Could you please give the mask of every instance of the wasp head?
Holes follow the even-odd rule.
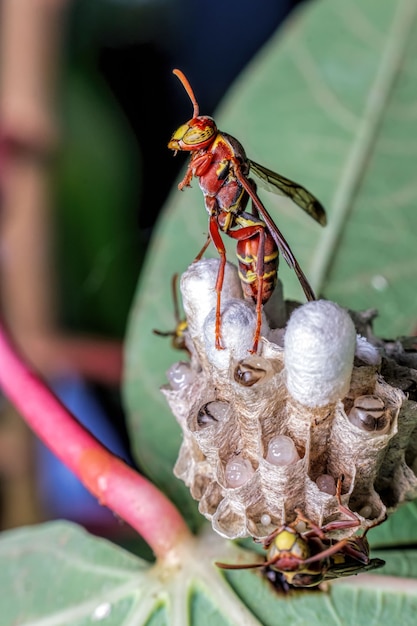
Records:
[[[310,558],[310,551],[308,542],[296,531],[292,527],[283,526],[276,534],[268,549],[267,562],[274,568],[280,571],[292,571],[299,570],[305,559]]]
[[[208,147],[212,143],[218,132],[217,127],[212,117],[199,115],[199,107],[192,89],[185,75],[179,70],[176,69],[172,71],[178,78],[184,87],[193,105],[193,118],[186,123],[180,126],[173,134],[168,144],[168,148],[174,150],[193,151]]]
[[[182,125],[173,133],[167,147],[173,150],[193,151],[204,148],[211,144],[217,133],[217,128],[213,118],[206,116],[199,116]]]

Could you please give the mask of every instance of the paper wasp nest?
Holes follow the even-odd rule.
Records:
[[[256,318],[254,306],[243,299],[236,267],[227,264],[222,300],[221,334],[224,350],[214,348],[217,260],[209,259],[192,264],[182,277],[181,286],[188,327],[187,343],[192,361],[175,363],[168,372],[170,384],[162,390],[183,431],[183,442],[174,471],[189,487],[202,512],[220,535],[231,538],[250,536],[262,539],[283,523],[290,523],[297,507],[318,526],[342,517],[335,495],[336,481],[343,476],[342,502],[358,514],[363,530],[381,521],[401,503],[417,497],[417,404],[416,400],[417,356],[399,344],[376,340],[369,329],[373,314],[350,314],[332,302],[318,301],[299,306],[283,302],[278,288],[265,308],[259,355],[250,354]],[[338,536],[353,534],[356,529],[337,531]]]

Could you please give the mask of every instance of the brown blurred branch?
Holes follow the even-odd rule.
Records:
[[[54,111],[55,80],[60,61],[60,46],[63,12],[67,0],[2,0],[0,59],[2,59],[0,112],[3,132],[42,149],[49,150],[56,140],[57,128]]]
[[[32,434],[25,422],[21,419],[17,412],[6,400],[2,400],[0,408],[0,483],[1,487],[0,530],[26,525],[41,521],[42,515],[36,493],[35,476],[35,463]]]
[[[0,294],[2,314],[17,343],[30,360],[48,376],[73,368],[89,377],[109,383],[119,383],[121,367],[121,346],[116,342],[101,342],[95,339],[73,339],[63,336],[56,327],[56,304],[54,298],[54,282],[48,164],[55,151],[58,135],[55,101],[56,77],[59,70],[61,36],[67,0],[3,0],[1,7],[0,56],[1,61],[0,84],[0,180],[2,200],[0,243]]]
[[[1,179],[3,199],[2,206],[1,255],[1,294],[3,314],[17,340],[22,333],[48,334],[53,326],[55,307],[53,301],[50,243],[51,239],[48,188],[48,173],[45,168],[45,160],[39,156],[51,154],[56,144],[57,130],[54,109],[55,77],[58,65],[63,1],[39,0],[2,0],[0,57],[2,61],[0,80],[0,119],[4,153],[4,161]]]

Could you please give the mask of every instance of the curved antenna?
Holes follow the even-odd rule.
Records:
[[[178,69],[174,69],[173,74],[179,79],[186,91],[192,103],[194,108],[193,113],[193,118],[199,117],[199,106],[196,100],[194,93],[188,80],[185,76],[182,71]]]
[[[234,570],[249,569],[259,568],[269,564],[268,562],[255,563],[237,564],[229,564],[215,561],[215,565],[218,567],[222,569]]]

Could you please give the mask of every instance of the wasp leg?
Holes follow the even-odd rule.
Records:
[[[339,478],[337,482],[336,495],[338,502],[340,512],[346,515],[349,518],[346,520],[337,520],[329,523],[325,525],[322,529],[325,533],[329,532],[333,530],[353,528],[360,525],[360,521],[356,514],[343,504],[341,500],[342,478]]]
[[[294,523],[295,524],[299,521],[304,521],[312,530],[302,534],[306,537],[315,536],[322,538],[328,533],[334,530],[338,530],[354,528],[360,525],[360,521],[356,514],[347,507],[342,504],[341,495],[342,479],[339,477],[337,484],[336,493],[336,497],[338,501],[340,512],[346,515],[349,519],[341,520],[335,520],[321,527],[318,526],[313,522],[304,516],[300,510],[296,509],[297,517]]]
[[[291,523],[291,527],[295,529],[299,522],[304,522],[310,529],[310,530],[302,533],[303,537],[310,538],[308,537],[314,536],[324,540],[325,536],[325,532],[322,527],[319,526],[306,516],[304,515],[300,509],[296,508],[295,512],[297,516],[295,520]]]
[[[303,565],[312,563],[317,561],[324,560],[329,557],[343,550],[350,539],[345,538],[337,542],[328,548],[310,557],[303,560]]]
[[[315,295],[307,279],[293,253],[288,243],[269,214],[250,182],[242,172],[239,162],[236,158],[231,159],[235,175],[237,179],[250,196],[267,228],[271,234],[281,253],[288,264],[295,272],[308,301],[312,301],[316,299]]]
[[[201,260],[202,257],[209,245],[212,240],[211,239],[210,234],[208,234],[207,237],[206,241],[203,246],[202,248],[193,261],[194,263],[200,260]]]
[[[219,228],[216,215],[211,215],[209,221],[209,230],[210,236],[220,256],[220,260],[217,278],[215,288],[217,295],[215,327],[215,345],[217,349],[224,349],[221,343],[221,293],[223,286],[226,261],[226,250],[220,235]]]

